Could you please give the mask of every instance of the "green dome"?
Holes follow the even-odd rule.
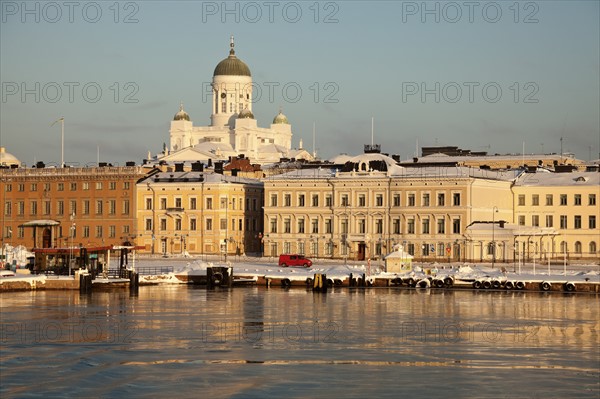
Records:
[[[245,118],[254,119],[254,115],[253,114],[248,108],[245,108],[239,113],[238,118]]]
[[[175,121],[183,120],[190,121],[190,117],[188,113],[183,110],[183,104],[180,104],[180,108],[179,112],[176,113],[173,119]]]
[[[249,67],[242,61],[236,57],[233,48],[232,48],[228,57],[220,62],[215,68],[213,76],[223,75],[232,76],[252,76]]]
[[[287,117],[280,111],[279,112],[273,120],[273,124],[289,124]]]

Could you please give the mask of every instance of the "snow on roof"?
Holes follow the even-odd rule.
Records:
[[[600,173],[596,172],[585,172],[575,171],[570,173],[526,173],[522,174],[515,184],[515,186],[596,186],[596,187],[600,186]]]
[[[198,182],[200,178],[203,178],[203,182],[208,183],[222,183],[226,182],[252,184],[262,184],[260,180],[246,177],[226,175],[212,172],[185,171],[183,172],[163,172],[157,173],[143,180],[139,184],[145,184],[149,182],[154,182],[157,178],[161,183],[168,182],[186,182],[186,180],[192,182]]]

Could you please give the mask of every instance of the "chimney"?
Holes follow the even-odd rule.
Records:
[[[183,172],[184,170],[184,163],[176,163],[175,166],[175,172]]]

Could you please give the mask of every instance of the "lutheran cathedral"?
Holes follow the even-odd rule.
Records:
[[[228,57],[219,62],[214,70],[212,82],[212,105],[211,124],[207,126],[194,126],[190,116],[184,109],[182,104],[170,124],[170,143],[156,159],[157,161],[176,162],[184,162],[225,160],[242,154],[253,163],[264,164],[277,162],[282,158],[313,160],[311,154],[302,148],[292,149],[292,130],[287,118],[281,111],[275,116],[269,129],[259,127],[252,111],[253,102],[252,79],[249,67],[235,55],[233,36]]]

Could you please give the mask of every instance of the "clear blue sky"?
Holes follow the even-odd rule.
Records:
[[[198,1],[76,2],[72,7],[61,2],[15,2],[1,0],[0,69],[2,88],[0,144],[28,165],[40,161],[60,163],[60,125],[49,125],[61,116],[65,117],[65,161],[82,165],[96,161],[98,146],[101,160],[116,163],[145,158],[148,151],[156,154],[168,140],[169,123],[182,100],[195,125],[208,125],[211,109],[203,90],[217,63],[228,55],[230,34],[235,36],[236,55],[248,64],[263,96],[253,106],[259,126],[268,127],[280,106],[292,124],[294,147],[302,137],[305,148],[312,149],[312,129],[315,122],[318,154],[327,158],[342,152],[356,154],[371,140],[371,117],[375,117],[375,140],[386,152],[412,158],[418,146],[449,145],[493,153],[521,153],[524,140],[526,153],[560,152],[560,137],[564,137],[563,150],[574,152],[579,159],[598,158],[600,135],[599,1],[475,2],[358,2],[227,2],[202,2]],[[275,88],[269,99],[269,87]]]

